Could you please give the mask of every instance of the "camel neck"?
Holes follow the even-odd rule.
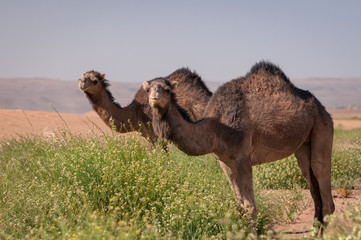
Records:
[[[134,116],[135,112],[130,106],[123,108],[117,103],[115,103],[110,94],[103,88],[98,95],[93,95],[87,94],[87,96],[92,105],[93,108],[97,113],[102,120],[110,127],[114,124],[117,131],[122,133],[127,132],[134,130],[133,126],[139,125]]]
[[[188,120],[181,114],[179,110],[176,106],[172,104],[169,108],[163,119],[158,122],[153,120],[153,126],[156,125],[163,124],[163,130],[169,131],[163,135],[168,137],[167,139],[171,140],[180,150],[190,155],[196,156],[205,154],[210,153],[214,151],[216,146],[216,139],[213,132],[209,131],[211,122],[209,119],[203,119],[195,123]]]

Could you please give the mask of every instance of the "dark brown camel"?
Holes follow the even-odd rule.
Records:
[[[152,127],[148,126],[151,124],[151,111],[148,102],[148,95],[141,87],[137,92],[133,101],[127,107],[121,107],[118,103],[114,102],[114,99],[108,88],[110,83],[105,79],[105,75],[95,71],[90,71],[82,75],[79,81],[79,88],[85,93],[93,108],[104,122],[110,127],[113,121],[117,131],[123,133],[136,130],[140,130],[142,136],[147,137],[154,143],[156,139]],[[181,68],[164,78],[178,83],[178,89],[174,91],[175,97],[180,106],[185,109],[193,121],[200,119],[208,101],[212,95],[198,74],[185,68]]]
[[[252,179],[252,166],[282,159],[294,153],[303,174],[308,181],[315,208],[315,216],[322,224],[325,215],[332,214],[335,209],[331,193],[331,157],[333,137],[333,123],[330,116],[318,100],[309,92],[295,87],[278,67],[268,62],[260,62],[254,66],[247,75],[226,83],[215,92],[209,101],[202,119],[194,123],[184,111],[178,106],[173,94],[177,87],[175,82],[164,79],[157,79],[143,83],[143,88],[148,92],[150,105],[153,112],[153,127],[155,134],[176,144],[180,150],[190,155],[201,155],[209,153],[214,153],[219,157],[222,168],[241,207],[247,209],[251,214],[253,219],[257,218]]]

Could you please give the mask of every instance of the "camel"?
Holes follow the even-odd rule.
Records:
[[[202,118],[195,122],[190,119],[189,115],[178,105],[173,93],[177,87],[177,83],[163,78],[154,79],[143,83],[143,87],[148,93],[149,104],[152,110],[152,123],[155,134],[174,143],[181,150],[189,155],[201,155],[213,153],[219,158],[221,166],[239,203],[240,210],[256,223],[256,207],[253,188],[252,175],[252,166],[282,159],[294,153],[303,174],[308,181],[315,208],[315,217],[319,222],[324,223],[324,216],[333,213],[335,209],[331,193],[331,157],[333,138],[333,122],[331,117],[320,102],[310,92],[296,88],[278,66],[265,61],[261,61],[253,66],[245,76],[229,81],[218,88],[209,101]]]
[[[94,109],[105,123],[110,127],[114,124],[117,131],[121,133],[137,130],[139,130],[143,137],[149,137],[150,141],[154,144],[157,138],[154,133],[152,127],[148,125],[151,124],[151,112],[148,103],[148,96],[141,86],[137,92],[133,101],[127,107],[122,107],[114,101],[114,98],[109,90],[109,81],[105,79],[105,74],[94,71],[90,71],[83,74],[79,81],[79,87],[85,94]],[[194,121],[200,118],[212,94],[208,89],[198,74],[186,68],[180,68],[165,78],[171,81],[178,82],[179,87],[174,93],[178,102],[187,112]]]

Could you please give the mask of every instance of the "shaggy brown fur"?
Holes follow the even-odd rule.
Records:
[[[93,108],[107,125],[111,127],[111,121],[119,132],[123,133],[135,130],[139,130],[144,137],[149,137],[153,143],[156,139],[152,127],[148,127],[151,122],[151,111],[148,102],[148,95],[141,87],[137,92],[133,101],[127,106],[123,108],[115,102],[113,97],[109,90],[109,82],[105,79],[105,75],[95,71],[90,71],[82,75],[79,81],[79,88],[85,93]],[[201,117],[206,105],[212,94],[205,85],[200,77],[196,73],[182,67],[165,78],[179,84],[179,89],[174,92],[176,98],[179,103],[188,113],[194,121]]]
[[[331,158],[333,135],[333,123],[330,116],[318,100],[309,92],[296,88],[279,68],[269,62],[260,62],[254,66],[246,76],[227,82],[217,90],[209,101],[202,119],[193,123],[180,109],[172,92],[178,88],[166,79],[159,79],[143,83],[143,87],[148,91],[150,104],[153,112],[153,129],[157,135],[170,140],[176,144],[181,150],[190,155],[200,155],[214,152],[219,157],[221,165],[240,204],[252,213],[252,217],[256,218],[256,208],[252,180],[252,166],[258,164],[272,162],[286,157],[294,153],[304,176],[308,180],[315,207],[315,216],[322,224],[324,216],[334,212],[334,205],[331,193],[330,175],[331,171]],[[172,91],[167,90],[167,86],[172,87]]]

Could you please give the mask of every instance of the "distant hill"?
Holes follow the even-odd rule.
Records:
[[[298,87],[311,91],[326,107],[334,109],[339,108],[344,108],[361,107],[361,78],[310,78],[308,79],[292,79],[292,82]]]
[[[40,111],[53,111],[49,104],[50,102],[59,112],[72,113],[84,113],[90,111],[92,109],[87,99],[82,91],[78,87],[78,80],[69,81],[50,79],[38,79],[34,78],[16,79],[10,79],[0,78],[0,109],[16,109]],[[134,97],[134,95],[141,85],[140,83],[130,83],[112,82],[110,89],[117,101],[123,106],[129,104]]]
[[[18,78],[0,78],[0,109],[16,109],[40,111],[53,111],[49,105],[51,102],[59,112],[82,114],[91,110],[91,106],[83,93],[78,88],[78,80],[69,81],[50,79],[28,78],[16,79]],[[312,78],[308,79],[293,79],[292,81],[296,86],[310,91],[328,108],[333,108],[353,106],[361,106],[361,78],[346,79],[332,78]],[[111,82],[110,90],[118,103],[124,106],[128,105],[133,99],[136,92],[140,87],[142,83],[118,82]],[[220,82],[205,82],[211,91],[215,91],[222,83]]]

